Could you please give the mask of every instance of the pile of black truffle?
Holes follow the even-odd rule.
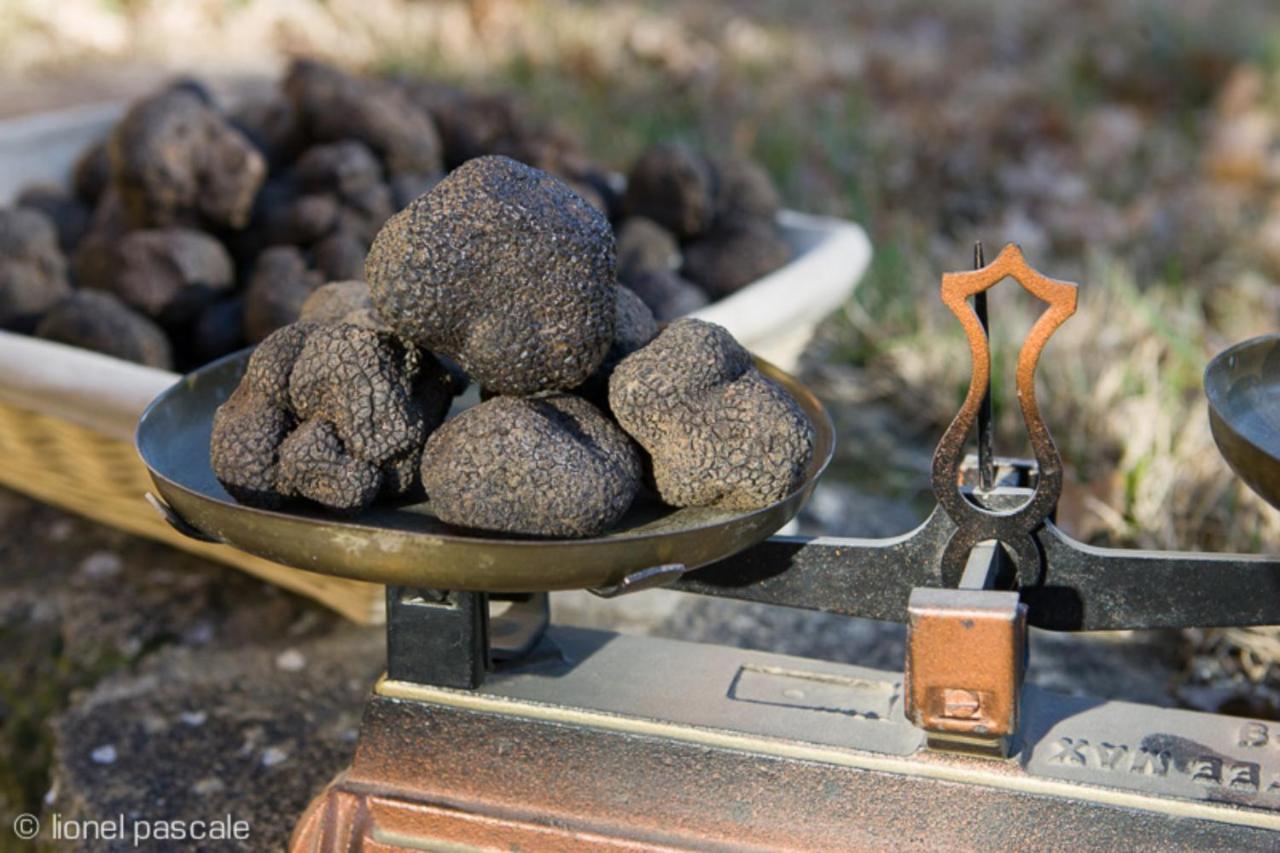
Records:
[[[800,485],[813,452],[813,428],[795,401],[756,369],[749,354],[721,326],[680,318],[661,329],[646,304],[618,280],[615,239],[605,214],[567,183],[502,155],[471,159],[386,223],[373,241],[365,268],[368,283],[328,284],[306,301],[299,321],[270,334],[251,357],[243,381],[215,416],[210,453],[215,474],[233,496],[251,505],[275,506],[300,497],[341,512],[358,512],[379,498],[426,499],[437,518],[460,527],[548,537],[585,537],[605,532],[622,518],[647,483],[667,505],[751,509],[780,500]],[[482,389],[482,402],[446,420],[451,398],[465,387],[463,374]]]
[[[658,145],[639,158],[624,194],[607,171],[590,161],[572,137],[530,117],[513,96],[471,93],[423,80],[358,77],[313,60],[292,64],[277,91],[224,111],[201,83],[183,80],[135,103],[107,136],[83,152],[69,188],[43,185],[28,187],[10,208],[0,208],[0,329],[27,333],[157,367],[188,369],[260,340],[298,318],[302,303],[325,282],[362,279],[366,255],[374,236],[390,216],[436,184],[451,170],[480,155],[501,154],[555,175],[619,227],[619,274],[661,321],[676,318],[735,290],[788,261],[788,250],[774,222],[778,196],[762,169],[742,159],[709,160],[679,145]]]

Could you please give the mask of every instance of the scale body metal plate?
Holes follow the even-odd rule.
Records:
[[[498,671],[477,691],[462,691],[383,679],[368,706],[354,763],[308,811],[295,831],[294,850],[447,849],[814,849],[1275,849],[1280,827],[1280,727],[1264,722],[1025,690],[1021,739],[1007,762],[922,751],[924,733],[903,719],[901,674],[730,648],[554,627],[538,652],[511,671]]]

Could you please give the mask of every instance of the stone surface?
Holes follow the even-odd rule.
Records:
[[[231,818],[247,823],[251,836],[242,844],[218,848],[251,850],[281,849],[297,817],[315,793],[350,760],[358,732],[362,704],[384,661],[381,631],[342,626],[329,635],[300,641],[276,637],[258,648],[215,651],[177,647],[156,654],[139,672],[122,672],[100,683],[54,722],[53,792],[48,807],[66,818],[132,814],[150,821]]]
[[[348,760],[363,698],[383,664],[382,631],[349,627],[328,611],[239,572],[66,514],[0,489],[0,684],[0,825],[7,829],[18,812],[104,818],[121,812],[149,818],[207,819],[228,811],[253,823],[252,849],[279,849],[304,802]],[[273,746],[291,756],[271,772],[259,765]]]

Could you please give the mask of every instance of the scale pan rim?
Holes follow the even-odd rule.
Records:
[[[1274,507],[1280,508],[1280,419],[1272,429],[1261,421],[1257,412],[1244,406],[1242,402],[1258,388],[1276,395],[1278,415],[1280,412],[1280,334],[1273,333],[1249,339],[1234,345],[1217,354],[1206,366],[1203,384],[1207,400],[1211,432],[1220,454],[1236,474],[1257,494]]]

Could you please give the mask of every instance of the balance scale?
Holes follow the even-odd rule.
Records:
[[[207,453],[213,412],[238,383],[249,356],[243,352],[200,369],[161,395],[143,416],[136,441],[157,488],[152,500],[178,530],[299,568],[387,585],[387,670],[368,699],[354,760],[302,814],[290,843],[292,851],[975,848],[1240,849],[1280,847],[1280,724],[1052,693],[1023,684],[1027,627],[1067,631],[1280,624],[1280,558],[1262,556],[1107,549],[1077,543],[1053,522],[1064,470],[1034,394],[1037,362],[1052,333],[1076,310],[1077,287],[1037,273],[1012,244],[989,264],[942,276],[941,298],[964,326],[972,357],[971,387],[932,459],[933,513],[914,531],[889,539],[775,536],[806,500],[834,452],[834,427],[815,396],[767,363],[759,366],[800,404],[815,427],[815,454],[799,490],[771,506],[748,512],[639,504],[608,535],[586,540],[538,540],[475,535],[436,521],[426,505],[381,507],[344,521],[318,511],[271,512],[238,504],[216,483]],[[905,671],[893,672],[710,645],[550,626],[547,593],[583,587],[610,599],[655,587],[908,624]],[[1205,377],[1213,434],[1223,455],[1245,482],[1273,504],[1280,502],[1280,335],[1241,343],[1212,360]],[[1035,460],[1000,460],[991,453],[986,290],[1009,277],[1047,305],[1019,350],[1015,383]],[[976,427],[978,454],[963,453]]]

